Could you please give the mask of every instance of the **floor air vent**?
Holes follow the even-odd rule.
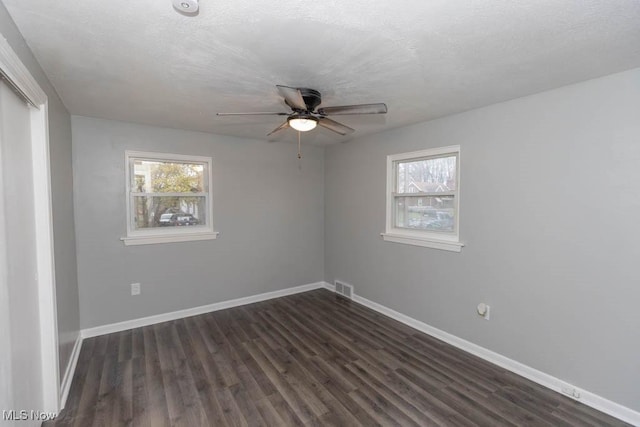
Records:
[[[335,283],[335,292],[339,295],[349,299],[352,299],[353,290],[353,286],[349,284],[337,280],[333,283]]]

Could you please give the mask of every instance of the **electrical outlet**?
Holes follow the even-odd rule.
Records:
[[[484,303],[480,303],[477,307],[477,314],[482,317],[486,320],[490,320],[490,306]]]
[[[140,295],[141,291],[141,284],[139,283],[132,283],[131,286],[131,295]]]

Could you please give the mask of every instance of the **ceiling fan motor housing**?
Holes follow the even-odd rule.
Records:
[[[297,88],[300,92],[307,107],[307,112],[313,112],[317,106],[321,104],[321,94],[317,90],[306,88]],[[299,111],[295,107],[289,104],[285,98],[285,103],[291,108],[295,111]]]

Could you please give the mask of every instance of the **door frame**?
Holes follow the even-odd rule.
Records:
[[[0,74],[8,84],[22,96],[30,105],[31,145],[31,164],[33,176],[33,183],[37,268],[38,296],[41,354],[43,411],[59,413],[60,407],[60,383],[55,272],[54,255],[49,140],[48,115],[48,99],[45,93],[0,32]]]

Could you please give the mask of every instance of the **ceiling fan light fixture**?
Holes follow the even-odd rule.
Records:
[[[317,125],[318,121],[315,117],[311,116],[301,116],[297,117],[293,117],[288,119],[289,126],[296,130],[300,132],[306,132],[314,129]]]

